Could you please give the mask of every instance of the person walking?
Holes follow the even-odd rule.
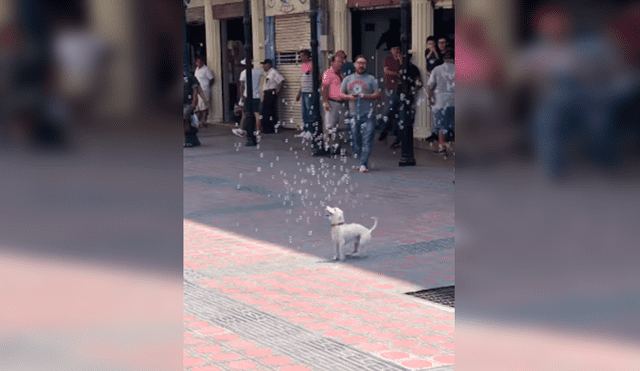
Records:
[[[340,122],[344,122],[344,104],[342,103],[341,88],[342,81],[341,74],[343,63],[343,59],[337,55],[331,58],[331,67],[325,71],[322,77],[322,91],[323,107],[325,112],[323,132],[325,151],[330,152],[333,154],[338,154],[341,143],[338,133]]]
[[[395,138],[392,148],[399,146],[397,123],[399,113],[398,110],[398,102],[399,96],[396,92],[400,77],[400,70],[402,57],[399,45],[391,47],[391,54],[385,58],[384,63],[385,85],[386,87],[384,96],[385,102],[385,112],[377,125],[382,128],[379,138],[380,141],[384,140],[390,132]]]
[[[252,68],[252,109],[256,119],[256,127],[249,127],[244,111],[241,121],[241,128],[235,128],[231,131],[236,135],[242,137],[247,136],[247,133],[253,132],[254,135],[248,135],[249,140],[247,143],[255,144],[255,135],[260,133],[260,129],[261,125],[260,120],[260,81],[263,71],[258,68]],[[248,94],[247,96],[246,75],[246,70],[242,70],[239,77],[240,87],[239,92],[242,92],[241,101],[244,102],[243,106],[247,104]],[[241,65],[246,65],[246,59],[242,59]]]
[[[313,65],[311,59],[311,55],[309,50],[302,50],[300,53],[300,59],[302,63],[301,72],[301,86],[296,98],[297,103],[302,97],[302,116],[304,125],[303,128],[303,132],[299,135],[305,139],[312,141],[314,149],[317,149],[314,138],[315,131],[314,126],[319,124],[319,118],[317,117],[318,107],[313,107]]]
[[[185,137],[185,147],[188,148],[195,147],[200,145],[197,135],[197,129],[191,125],[191,116],[193,115],[195,107],[198,106],[199,84],[196,78],[185,68],[183,71],[183,117],[183,125]]]
[[[211,97],[212,85],[214,84],[215,78],[213,73],[209,67],[205,65],[203,58],[204,57],[198,56],[195,61],[196,68],[194,72],[194,77],[198,80],[204,96],[204,99],[199,100],[198,105],[195,110],[197,116],[201,124],[204,126],[208,119]]]
[[[263,90],[262,113],[262,130],[264,134],[268,134],[275,133],[275,127],[278,121],[277,104],[277,97],[283,85],[284,78],[273,66],[273,60],[267,59],[261,63],[266,74]]]
[[[443,55],[443,64],[434,68],[427,83],[429,90],[429,97],[435,96],[435,102],[433,106],[434,111],[434,122],[433,135],[438,135],[438,148],[434,153],[441,154],[446,154],[445,141],[445,136],[448,135],[452,136],[455,128],[455,96],[454,92],[455,82],[455,76],[454,53],[452,48],[447,48]]]
[[[355,74],[350,75],[343,80],[341,87],[342,99],[348,101],[350,107],[349,111],[351,115],[350,119],[352,142],[352,147],[354,154],[358,159],[360,164],[359,171],[364,173],[369,172],[368,160],[372,149],[376,126],[376,122],[374,112],[376,101],[380,100],[381,96],[376,77],[366,73],[367,59],[361,55],[357,57],[355,62],[356,70]]]
[[[419,68],[411,62],[412,54],[408,54],[407,70],[401,73],[396,91],[397,97],[396,102],[397,108],[393,108],[399,112],[398,116],[397,125],[398,126],[396,142],[399,146],[404,138],[403,131],[405,127],[412,131],[415,118],[415,97],[418,92],[423,86],[423,82]],[[404,59],[401,55],[400,63],[403,65]]]

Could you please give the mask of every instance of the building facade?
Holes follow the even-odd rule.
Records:
[[[318,0],[319,10],[317,24],[319,39],[319,61],[321,73],[329,64],[329,59],[337,50],[345,50],[350,61],[358,54],[366,56],[369,61],[367,71],[380,79],[384,78],[382,71],[382,62],[389,53],[385,40],[399,32],[396,26],[400,20],[400,0]],[[279,100],[279,119],[286,127],[297,128],[302,124],[300,103],[294,101],[300,82],[300,63],[296,51],[310,48],[310,35],[309,0],[251,0],[251,16],[253,39],[253,53],[255,65],[266,58],[274,60],[276,69],[287,79]],[[237,97],[237,78],[241,67],[239,62],[244,56],[244,31],[242,21],[244,10],[242,1],[226,0],[192,0],[187,11],[187,22],[194,30],[199,27],[200,42],[193,46],[194,53],[206,54],[207,63],[221,83],[214,85],[213,102],[213,121],[232,121],[232,109]],[[426,37],[433,34],[448,36],[453,40],[453,0],[411,0],[410,46],[413,56],[412,62],[419,67],[425,80],[426,66],[424,55]],[[417,139],[429,136],[433,121],[427,104],[421,104],[416,117],[414,134]]]

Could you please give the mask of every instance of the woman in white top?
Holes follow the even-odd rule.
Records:
[[[195,61],[196,67],[194,74],[199,83],[204,94],[204,99],[199,100],[198,105],[195,110],[197,116],[200,122],[204,124],[208,118],[212,87],[215,79],[213,73],[204,63],[202,57],[198,57]]]

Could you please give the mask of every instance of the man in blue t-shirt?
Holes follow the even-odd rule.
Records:
[[[372,149],[376,126],[376,122],[374,112],[376,102],[380,100],[381,96],[377,81],[375,77],[365,72],[367,64],[367,59],[363,56],[358,56],[355,61],[356,72],[348,76],[343,80],[341,87],[342,99],[349,102],[350,121],[353,151],[360,163],[359,172],[369,172],[368,167],[368,161]]]

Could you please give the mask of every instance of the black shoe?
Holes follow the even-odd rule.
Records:
[[[433,142],[438,140],[438,135],[432,134],[427,138],[424,140],[428,142]]]
[[[255,141],[250,140],[245,143],[245,146],[251,147],[253,146],[257,146],[257,142]]]
[[[381,141],[383,141],[388,135],[389,134],[385,131],[386,132],[382,132],[380,135],[378,140]]]
[[[316,150],[318,151],[313,152],[312,156],[315,157],[327,157],[331,155],[332,154],[328,151],[322,150]]]
[[[399,148],[401,144],[400,141],[396,140],[397,141],[394,141],[392,145],[390,147],[394,149],[395,149]]]

